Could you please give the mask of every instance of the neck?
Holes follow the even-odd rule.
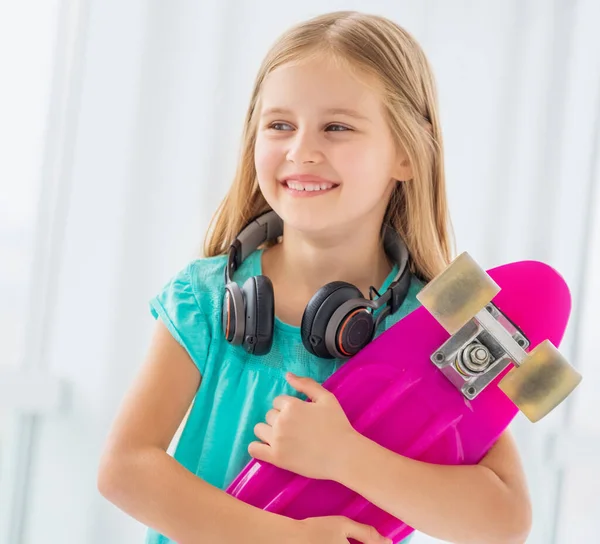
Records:
[[[285,291],[293,292],[293,299],[308,300],[320,288],[327,283],[334,281],[344,281],[352,284],[359,288],[365,298],[369,298],[369,286],[375,286],[378,290],[389,274],[392,268],[379,237],[379,227],[368,229],[364,225],[351,233],[330,233],[326,235],[310,236],[285,226],[282,241],[264,253],[263,272],[271,278],[274,283],[285,287]]]

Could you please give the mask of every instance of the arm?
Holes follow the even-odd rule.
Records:
[[[357,433],[353,433],[345,461],[340,464],[336,480],[411,526],[437,538],[463,544],[521,544],[525,542],[531,526],[531,508],[524,475],[513,439],[507,430],[478,465],[462,466],[438,465],[417,461],[398,455]]]
[[[283,543],[294,528],[290,519],[258,509],[234,498],[188,471],[169,455],[166,451],[201,382],[200,374],[184,349],[171,335],[159,319],[148,357],[137,380],[126,397],[110,432],[101,460],[98,475],[98,489],[103,496],[137,520],[182,544],[204,542]]]

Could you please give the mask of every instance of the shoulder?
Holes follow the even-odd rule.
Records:
[[[186,268],[188,281],[202,311],[207,314],[213,315],[220,305],[225,291],[225,270],[228,259],[228,255],[218,255],[218,256],[198,258],[191,261]],[[249,277],[260,273],[260,251],[256,250],[249,255],[241,264],[234,274],[232,280],[242,285]]]
[[[224,273],[227,257],[222,255],[213,257],[192,259],[183,266],[174,272],[162,286],[157,294],[151,299],[150,304],[154,317],[170,318],[173,322],[179,321],[183,324],[193,318],[197,321],[209,321],[217,308],[223,291],[224,281]]]
[[[224,272],[227,259],[225,255],[207,258],[198,258],[190,261],[174,273],[150,301],[150,310],[155,319],[160,317],[175,339],[184,347],[203,374],[209,347],[220,322],[220,307],[224,283]]]
[[[205,314],[210,315],[214,310],[222,298],[225,281],[224,273],[227,262],[227,255],[219,255],[212,257],[197,258],[189,262],[186,268],[187,281],[190,283],[191,289],[200,308]]]
[[[224,285],[224,273],[227,257],[221,255],[213,257],[192,259],[183,266],[172,273],[162,287],[161,294],[165,297],[171,297],[173,302],[196,302],[201,310],[206,311],[210,310],[213,298],[219,293]]]

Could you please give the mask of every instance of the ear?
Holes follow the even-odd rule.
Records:
[[[400,181],[404,181],[411,180],[413,176],[412,168],[409,160],[405,152],[402,149],[398,154],[392,173],[393,179]]]

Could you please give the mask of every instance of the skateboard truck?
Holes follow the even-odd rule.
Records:
[[[582,377],[568,362],[553,344],[547,339],[536,345],[532,351],[524,352],[530,345],[529,341],[492,301],[500,291],[500,287],[492,279],[470,256],[467,252],[463,252],[444,270],[427,284],[417,295],[417,299],[448,332],[451,337],[430,356],[433,362],[468,400],[472,400],[479,394],[512,362],[515,366],[499,381],[498,386],[530,421],[535,422],[542,418],[562,402],[581,382]]]
[[[529,341],[491,301],[485,308],[480,311],[456,333],[449,338],[439,349],[432,354],[431,360],[467,399],[472,400],[512,362],[518,367],[526,356],[525,350],[529,345]]]

